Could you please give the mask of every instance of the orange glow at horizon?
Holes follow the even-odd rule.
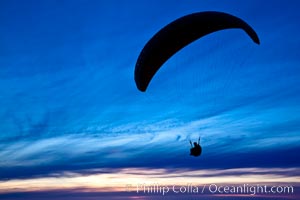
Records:
[[[299,168],[290,168],[286,169],[282,168],[272,168],[268,169],[262,168],[244,168],[240,169],[214,170],[180,170],[169,172],[165,169],[126,168],[114,173],[100,173],[89,175],[67,174],[69,175],[58,177],[35,178],[27,179],[17,179],[5,181],[0,181],[0,193],[17,192],[42,191],[55,190],[68,190],[77,189],[83,191],[106,192],[123,192],[127,190],[134,191],[136,190],[138,186],[143,184],[150,185],[158,184],[159,185],[171,185],[180,186],[190,184],[194,185],[217,184],[225,183],[233,185],[236,184],[246,184],[263,183],[267,185],[284,184],[300,184],[300,176],[279,175],[278,172],[295,171],[299,171]],[[240,175],[232,175],[236,173]]]

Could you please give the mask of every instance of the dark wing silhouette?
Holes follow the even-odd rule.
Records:
[[[256,32],[244,21],[232,15],[220,12],[210,11],[205,12],[201,12],[188,15],[180,18],[172,22],[163,28],[150,39],[144,47],[139,56],[136,64],[134,77],[137,87],[141,91],[146,91],[147,88],[152,78],[162,65],[173,55],[182,48],[205,35],[209,34],[213,32],[225,29],[238,28],[244,30],[251,38],[255,43],[259,44],[260,42]]]

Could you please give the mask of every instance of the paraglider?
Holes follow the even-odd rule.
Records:
[[[137,88],[141,91],[145,92],[151,80],[156,73],[167,60],[183,48],[196,40],[204,36],[214,32],[226,29],[241,29],[257,44],[261,44],[258,36],[251,26],[241,19],[232,15],[222,12],[209,11],[205,12],[200,12],[184,16],[172,22],[164,27],[153,36],[146,44],[142,50],[138,58],[135,66],[134,77]],[[194,142],[194,147],[191,141],[190,142],[191,146],[190,155],[195,157],[200,156],[202,152],[202,148],[200,145],[200,136],[198,142]]]
[[[155,74],[166,61],[181,49],[196,40],[208,34],[225,29],[231,29],[235,28],[244,30],[248,35],[256,44],[260,43],[259,39],[255,31],[243,20],[227,13],[211,11],[200,12],[184,16],[170,23],[155,34],[146,44],[142,50],[137,60],[134,73],[135,82],[138,89],[143,92],[146,90],[151,80]]]

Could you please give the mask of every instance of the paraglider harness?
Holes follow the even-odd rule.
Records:
[[[191,146],[190,153],[191,156],[195,156],[196,157],[201,155],[202,151],[202,149],[200,145],[200,138],[199,136],[198,143],[194,142],[194,148],[191,141],[190,142]]]

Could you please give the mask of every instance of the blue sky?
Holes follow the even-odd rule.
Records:
[[[217,0],[203,1],[91,1],[56,1],[52,0],[34,1],[2,0],[0,4],[0,134],[0,184],[19,179],[23,180],[55,176],[64,177],[64,173],[93,174],[105,171],[112,173],[124,168],[153,169],[165,169],[167,173],[173,170],[202,170],[251,168],[268,169],[281,168],[290,172],[287,176],[295,180],[299,177],[300,103],[299,17],[298,8],[300,4],[297,0],[264,2],[256,0],[234,1]],[[136,60],[145,43],[163,26],[184,15],[207,10],[227,12],[243,19],[253,27],[259,36],[261,44],[256,46],[242,30],[228,30],[217,32],[202,38],[183,49],[166,62],[153,79],[146,93],[139,92],[134,84],[133,73]],[[189,157],[189,140],[196,140],[200,135],[204,154],[198,158]],[[278,171],[274,174],[283,175]]]

